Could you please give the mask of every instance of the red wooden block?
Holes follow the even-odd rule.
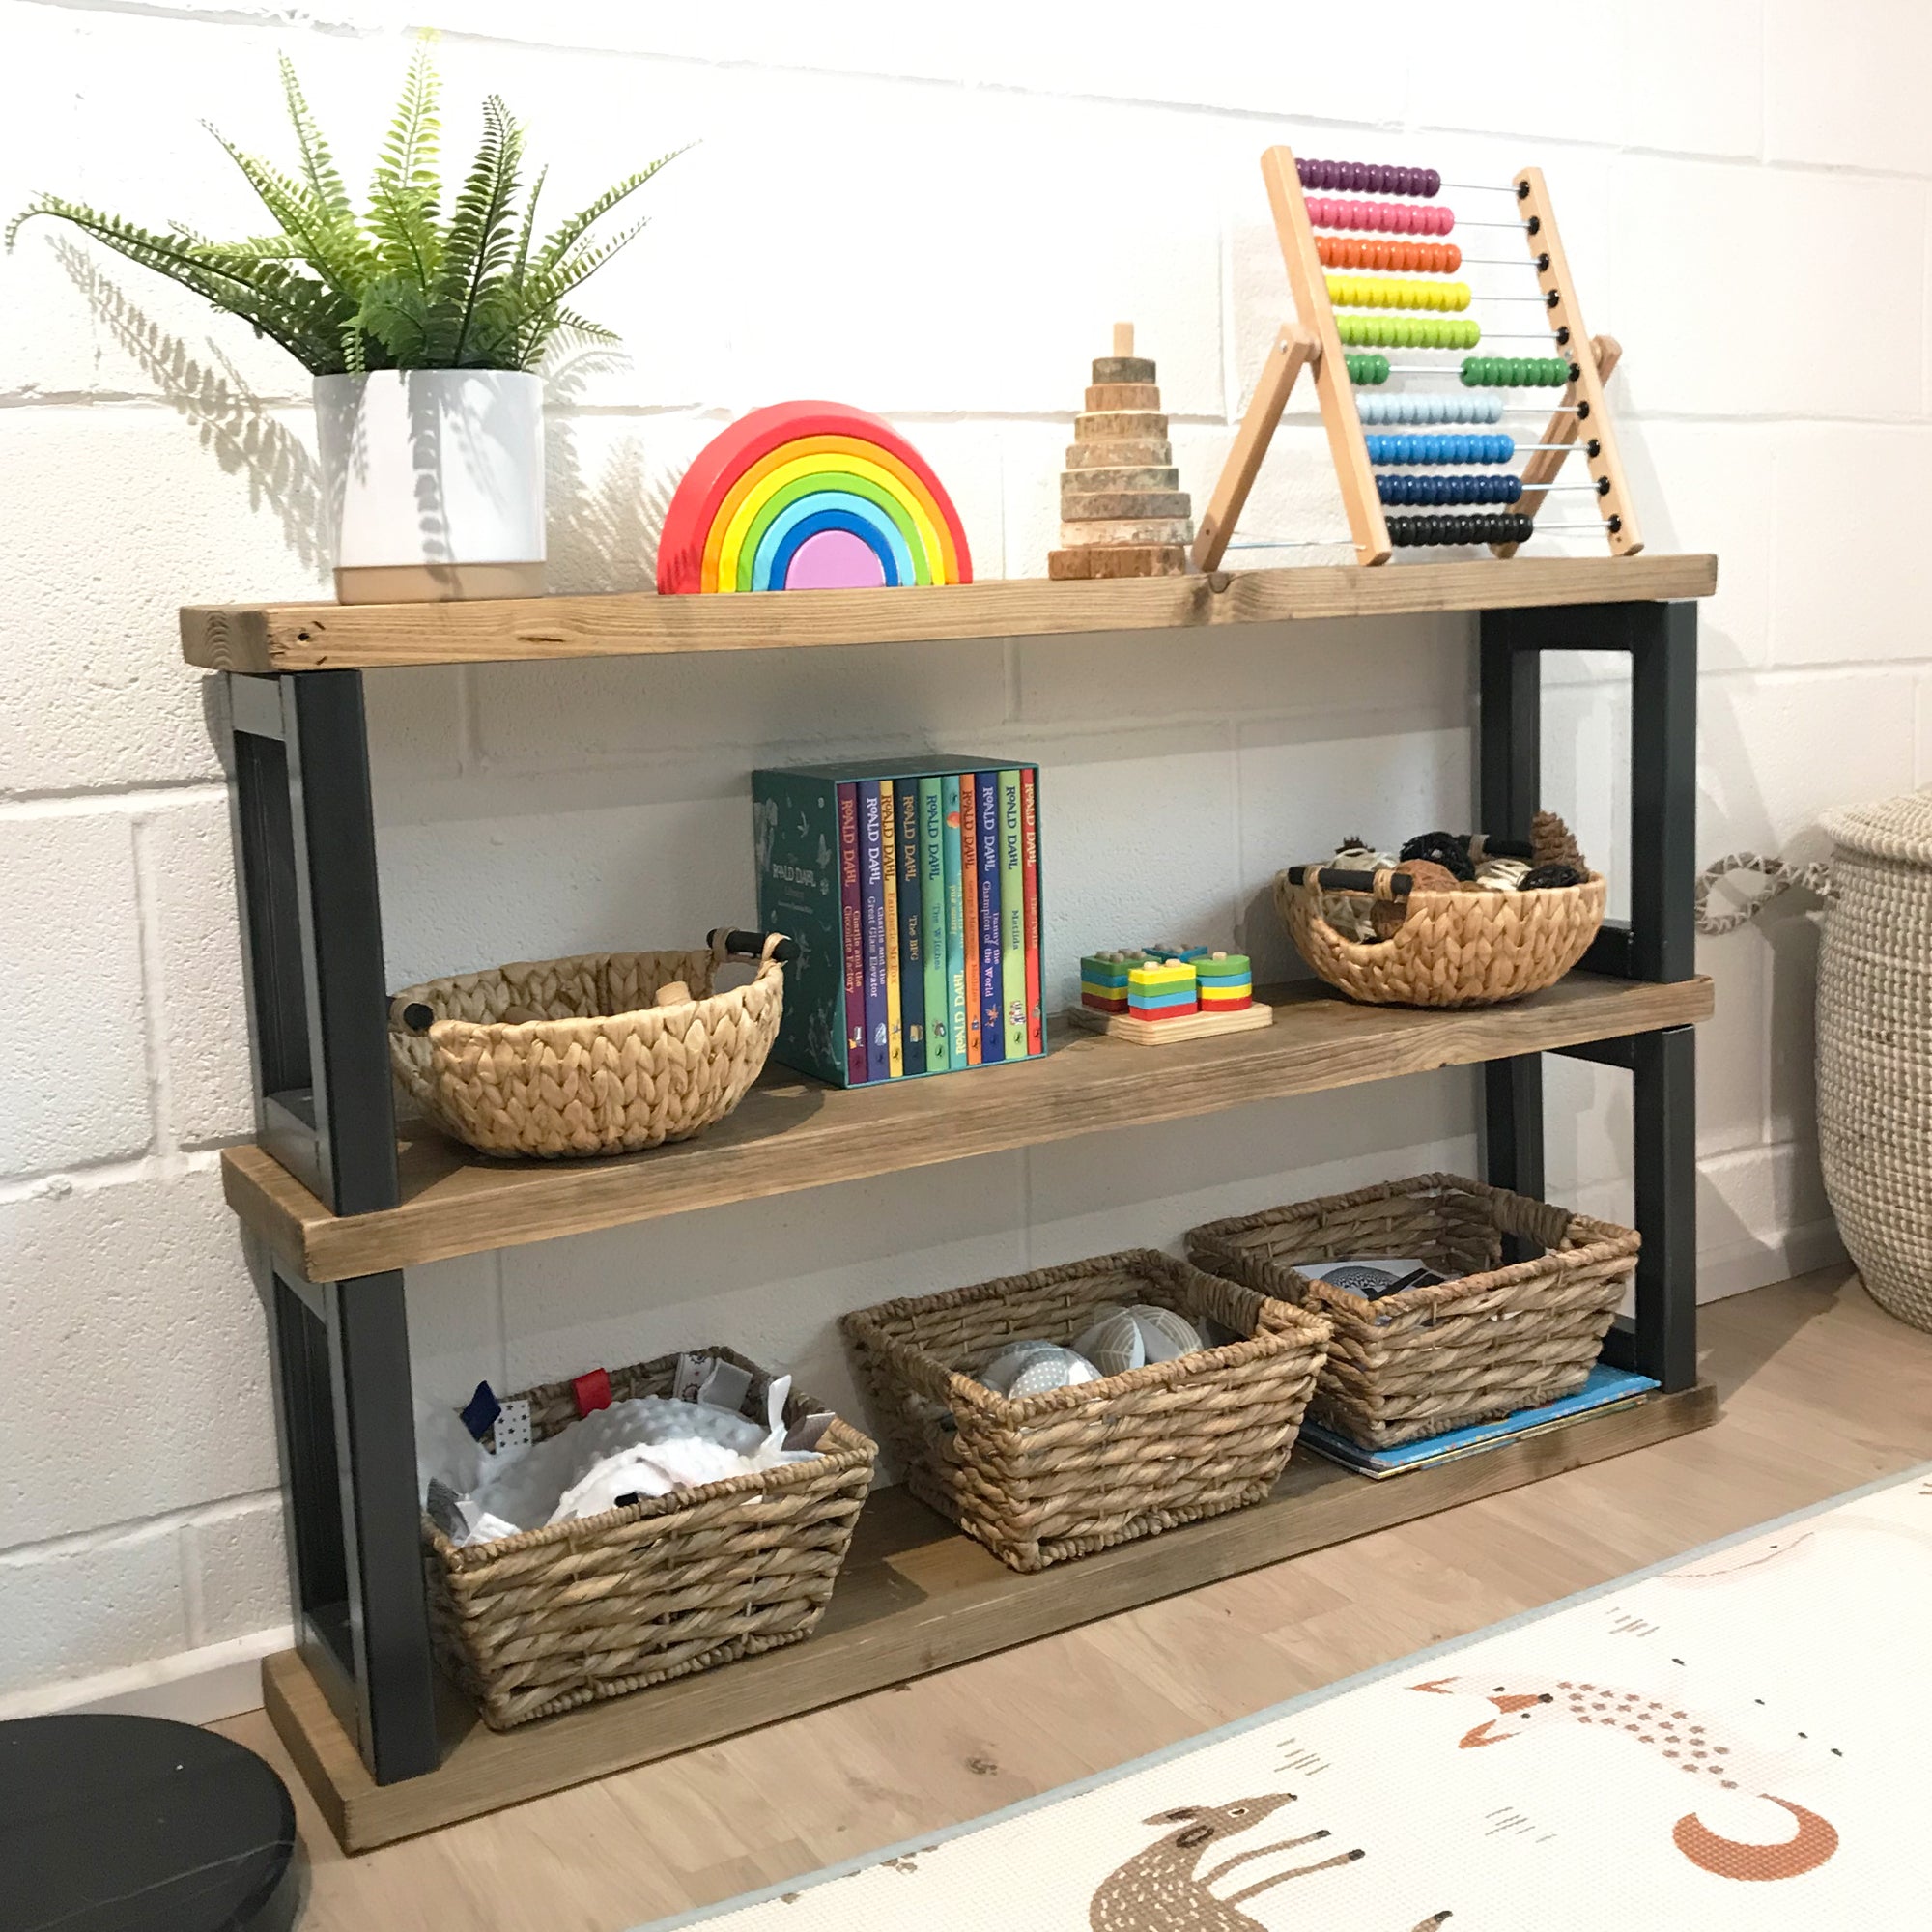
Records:
[[[611,1405],[611,1390],[608,1371],[600,1367],[573,1379],[573,1389],[580,1419]]]

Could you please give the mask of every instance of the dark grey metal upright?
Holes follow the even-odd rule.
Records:
[[[375,841],[360,672],[335,670],[226,676],[235,734],[235,824],[262,1145],[339,1215],[395,1207],[399,1197]],[[421,1555],[404,1279],[399,1270],[330,1283],[308,1283],[276,1264],[271,1269],[270,1319],[297,1646],[381,1784],[433,1771],[439,1759]]]
[[[1541,657],[1551,651],[1620,650],[1632,659],[1630,921],[1607,922],[1581,963],[1585,970],[1656,983],[1694,976],[1693,921],[1697,614],[1693,603],[1634,603],[1488,611],[1481,616],[1479,817],[1486,830],[1523,838],[1541,800]],[[1692,1387],[1696,1381],[1695,1029],[1680,1026],[1561,1050],[1573,1057],[1621,1067],[1632,1073],[1634,1218],[1642,1237],[1634,1321],[1620,1321],[1605,1343],[1605,1358],[1656,1378],[1669,1392]],[[1544,1190],[1544,1126],[1540,1054],[1486,1065],[1485,1161],[1492,1182],[1540,1197]]]

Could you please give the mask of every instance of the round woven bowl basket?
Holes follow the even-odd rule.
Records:
[[[1932,1330],[1932,793],[1918,793],[1827,816],[1823,822],[1836,844],[1830,870],[1833,906],[1823,922],[1817,1003],[1818,1121],[1824,1183],[1845,1243],[1874,1301],[1918,1328]]]
[[[692,1136],[730,1114],[759,1072],[778,1032],[782,1006],[782,969],[773,955],[781,936],[767,935],[753,980],[725,992],[711,991],[723,951],[602,953],[501,967],[406,988],[390,1001],[388,1036],[394,1071],[401,1088],[434,1125],[483,1152],[509,1156],[578,1157],[634,1151]],[[653,1004],[658,988],[681,980],[695,997],[664,1008]],[[420,1032],[404,1017],[412,1007],[428,1008],[435,1018]],[[535,1013],[536,1019],[504,1020],[510,1011]]]
[[[1336,889],[1321,884],[1321,867],[1309,867],[1296,886],[1286,871],[1275,874],[1275,905],[1303,959],[1326,981],[1359,1002],[1435,1008],[1481,1006],[1512,1000],[1548,987],[1576,965],[1604,923],[1605,881],[1593,871],[1581,885],[1527,891],[1487,890],[1409,893],[1402,926],[1388,939],[1362,943],[1343,936],[1325,918],[1321,901]],[[1376,871],[1374,892],[1350,896],[1393,900],[1395,870]]]

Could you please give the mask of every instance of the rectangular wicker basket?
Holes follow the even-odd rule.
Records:
[[[1265,1498],[1289,1457],[1327,1343],[1327,1321],[1153,1250],[1135,1250],[854,1312],[841,1324],[876,1426],[917,1497],[955,1521],[1015,1571],[1027,1572]],[[1155,1302],[1198,1323],[1210,1318],[1242,1339],[1094,1382],[1009,1401],[974,1378],[1005,1344],[1020,1337],[1071,1343],[1105,1308]]]
[[[1555,1400],[1582,1386],[1634,1271],[1638,1233],[1459,1176],[1433,1174],[1208,1224],[1188,1233],[1188,1255],[1201,1267],[1324,1316],[1333,1325],[1333,1340],[1310,1411],[1312,1418],[1367,1448],[1383,1449]],[[1299,1275],[1294,1264],[1373,1256],[1415,1257],[1455,1279],[1369,1300]],[[1514,1236],[1542,1251],[1533,1258],[1503,1266],[1505,1236]]]
[[[822,1435],[820,1457],[639,1501],[600,1516],[460,1548],[424,1519],[425,1559],[433,1640],[442,1664],[476,1703],[487,1724],[499,1730],[803,1639],[816,1626],[830,1597],[871,1479],[877,1445],[837,1418]],[[668,1356],[610,1373],[612,1401],[672,1393],[678,1356]],[[554,1435],[577,1418],[572,1382],[565,1380],[526,1391],[537,1440]],[[822,1407],[793,1390],[784,1417],[791,1423]],[[764,1372],[726,1348],[706,1350],[760,1377]]]

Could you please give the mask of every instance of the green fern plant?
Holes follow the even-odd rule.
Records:
[[[217,242],[178,223],[162,234],[54,195],[43,193],[8,224],[5,242],[10,252],[22,223],[42,214],[66,220],[126,257],[192,290],[217,308],[239,316],[318,375],[394,369],[531,369],[559,338],[608,344],[617,338],[566,304],[573,292],[639,235],[643,219],[601,240],[590,232],[682,149],[621,180],[540,242],[534,225],[544,173],[523,194],[524,133],[497,95],[484,100],[482,142],[445,218],[439,171],[438,77],[426,44],[418,46],[371,181],[366,211],[358,214],[286,55],[281,80],[300,163],[293,174],[249,155],[210,128],[269,211],[272,232],[237,242]]]

